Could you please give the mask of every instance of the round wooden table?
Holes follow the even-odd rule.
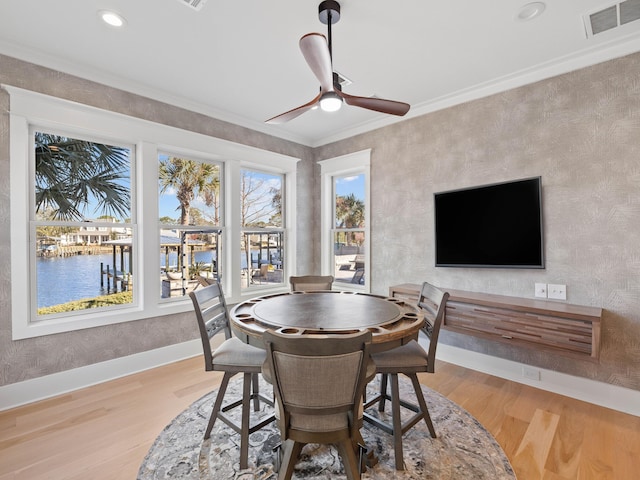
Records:
[[[417,307],[400,299],[361,293],[330,291],[315,291],[313,292],[296,292],[262,296],[242,302],[231,309],[230,316],[232,328],[238,336],[257,346],[262,346],[262,334],[265,330],[272,329],[281,333],[294,335],[311,334],[336,335],[367,330],[372,332],[372,351],[382,351],[399,346],[417,337],[424,320],[423,315]]]

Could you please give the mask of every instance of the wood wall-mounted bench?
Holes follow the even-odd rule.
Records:
[[[540,299],[532,299],[454,290],[446,290],[451,294],[447,306],[443,329],[455,332],[526,347],[533,347],[584,358],[597,359],[599,355],[602,308],[582,306]],[[420,289],[420,284],[401,284],[389,287],[389,296],[416,302]]]

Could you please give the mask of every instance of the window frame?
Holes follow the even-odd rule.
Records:
[[[131,230],[132,239],[136,239],[138,234],[136,219],[136,202],[135,195],[136,173],[135,157],[136,153],[135,145],[128,142],[114,142],[113,138],[98,137],[94,134],[88,135],[73,133],[56,127],[43,129],[35,125],[29,125],[29,145],[33,145],[33,140],[37,131],[44,133],[101,144],[114,144],[114,146],[129,148],[131,153],[129,183],[131,204],[129,214],[129,222],[122,223],[103,221],[98,219],[86,220],[38,220],[35,215],[35,180],[36,176],[35,165],[35,153],[33,148],[29,148],[28,167],[28,177],[29,187],[27,191],[29,193],[28,204],[29,240],[31,251],[28,264],[30,279],[29,285],[30,303],[36,310],[31,316],[31,319],[37,318],[36,323],[67,317],[74,317],[82,315],[87,310],[82,310],[60,313],[54,313],[39,317],[37,311],[37,266],[32,256],[37,244],[37,227],[55,225],[72,227],[80,229],[85,226],[89,237],[93,234],[98,235],[100,231],[107,231],[108,228],[121,227]],[[101,312],[135,306],[138,296],[134,289],[132,303],[106,307],[99,307],[91,310]]]
[[[222,257],[221,250],[224,252],[225,235],[225,204],[224,200],[225,196],[225,162],[219,159],[215,159],[198,156],[187,153],[182,149],[174,148],[170,150],[157,149],[157,172],[159,172],[159,159],[160,155],[166,155],[169,157],[177,157],[184,158],[198,162],[211,164],[219,166],[220,195],[219,200],[220,204],[220,220],[218,225],[189,225],[185,226],[177,224],[164,224],[160,223],[159,218],[156,224],[158,238],[161,238],[161,231],[166,229],[169,230],[192,231],[195,233],[200,233],[205,230],[213,232],[216,231],[221,240],[222,248],[218,246],[217,256]],[[183,301],[187,295],[163,297],[161,293],[160,303],[176,302]],[[220,258],[218,260],[218,276],[221,269],[224,273],[225,264],[220,264]],[[158,209],[160,195],[158,191]],[[163,282],[159,282],[159,287],[162,291],[160,284]],[[223,276],[218,277],[222,280]],[[161,251],[160,242],[159,247]]]
[[[223,209],[225,225],[221,225],[227,250],[221,254],[224,261],[222,280],[229,303],[238,302],[255,295],[254,291],[244,296],[241,288],[240,256],[239,197],[240,169],[246,167],[284,175],[286,197],[283,204],[286,241],[286,266],[295,265],[295,195],[297,158],[114,112],[10,86],[1,85],[10,94],[10,186],[12,339],[16,340],[185,312],[193,308],[188,296],[181,301],[163,302],[157,281],[144,281],[145,276],[160,272],[159,246],[158,229],[158,151],[167,152],[224,163]],[[132,145],[136,148],[131,168],[137,173],[132,180],[132,224],[137,217],[137,256],[134,249],[133,270],[139,272],[135,304],[115,308],[88,310],[78,315],[33,321],[34,309],[30,286],[32,272],[24,265],[32,265],[31,258],[35,251],[35,239],[30,234],[30,158],[32,147],[30,133],[32,126],[36,129],[61,131],[83,138],[99,138],[111,143]]]
[[[334,265],[333,242],[335,228],[335,213],[334,202],[335,198],[334,183],[335,177],[342,177],[350,175],[364,175],[365,191],[365,224],[364,229],[357,228],[358,231],[364,230],[365,238],[364,246],[365,250],[364,257],[365,266],[364,285],[359,285],[335,282],[333,288],[338,290],[364,292],[369,293],[371,289],[370,220],[370,163],[371,149],[360,151],[318,162],[321,168],[321,274],[326,275],[334,275]]]

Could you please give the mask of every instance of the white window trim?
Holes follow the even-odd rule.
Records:
[[[174,302],[161,302],[158,282],[140,280],[133,306],[88,313],[71,317],[31,321],[33,305],[30,300],[29,269],[31,250],[29,243],[29,199],[25,192],[30,192],[29,163],[30,154],[29,131],[30,126],[65,130],[77,135],[95,136],[119,143],[126,142],[136,145],[135,188],[138,201],[134,203],[136,209],[138,240],[141,254],[134,256],[134,269],[141,278],[159,271],[159,258],[153,252],[159,252],[157,182],[149,179],[157,179],[158,151],[181,152],[224,162],[225,234],[226,253],[223,283],[230,303],[241,301],[240,274],[239,180],[241,167],[245,166],[285,174],[285,210],[286,258],[288,267],[295,265],[295,213],[296,158],[168,126],[10,86],[1,85],[10,95],[10,157],[12,338],[15,340],[183,312],[193,309],[189,298]]]
[[[365,178],[365,260],[367,268],[365,270],[365,287],[346,284],[338,284],[334,283],[334,287],[343,290],[349,290],[370,292],[370,277],[371,265],[370,250],[370,163],[371,149],[361,151],[317,162],[321,167],[321,271],[323,275],[332,275],[334,266],[332,260],[333,239],[332,234],[334,220],[333,215],[333,178],[337,176],[346,176],[352,174],[364,174]]]
[[[285,203],[283,207],[283,227],[275,229],[284,231],[285,252],[283,278],[283,284],[274,287],[264,286],[253,286],[249,288],[242,289],[241,268],[232,269],[233,280],[232,284],[236,289],[234,297],[241,300],[262,295],[277,289],[288,292],[289,288],[287,277],[292,274],[296,264],[296,234],[295,221],[296,177],[282,168],[267,168],[265,164],[248,161],[244,161],[233,166],[234,185],[240,185],[243,169],[284,175],[283,188]],[[241,258],[241,249],[242,237],[246,228],[239,226],[233,229],[232,248],[227,250],[234,260]],[[226,200],[225,205],[231,207],[229,213],[233,218],[238,220],[238,225],[241,218],[241,211],[240,190],[236,189],[232,198]]]

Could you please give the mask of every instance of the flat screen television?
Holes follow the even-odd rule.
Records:
[[[535,269],[544,269],[543,226],[542,217],[541,176],[444,192],[434,193],[435,217],[435,246],[436,266],[445,267],[530,268]]]

